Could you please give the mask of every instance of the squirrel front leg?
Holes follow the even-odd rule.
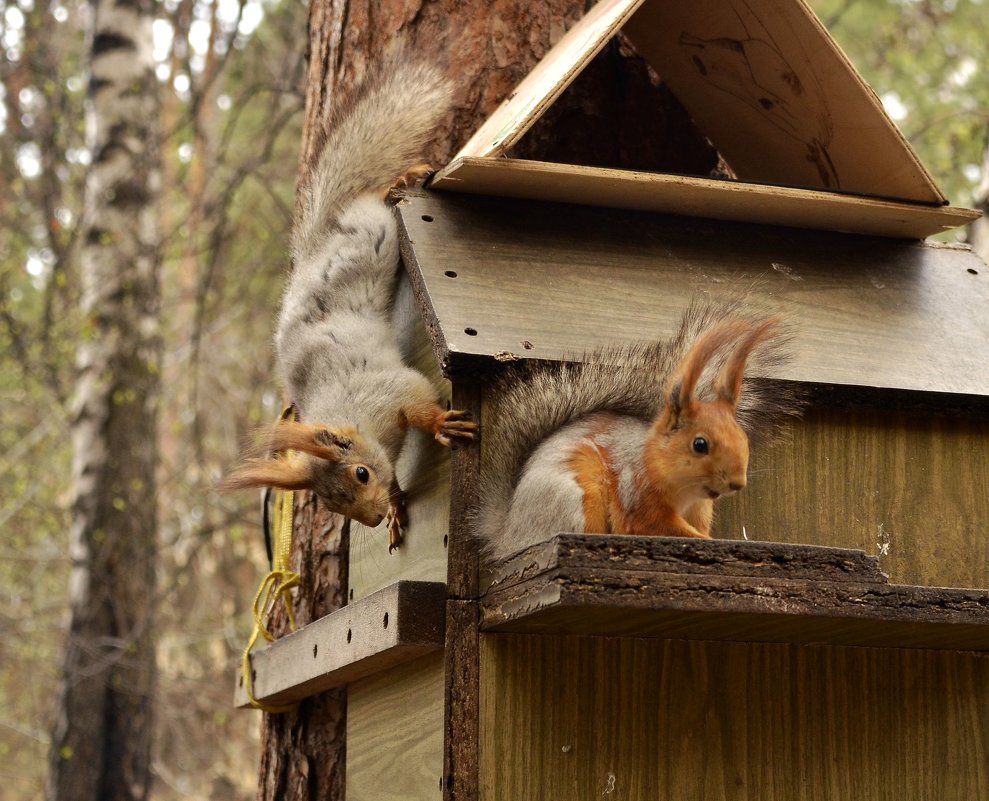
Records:
[[[385,520],[389,536],[389,553],[398,548],[404,540],[404,529],[408,526],[407,496],[398,483],[397,479],[393,478],[389,494],[389,505]]]
[[[473,440],[477,429],[477,424],[471,420],[468,412],[460,410],[445,410],[434,402],[427,402],[408,407],[404,413],[407,424],[419,429],[432,433],[435,439],[445,446],[449,446],[453,437],[464,439]]]

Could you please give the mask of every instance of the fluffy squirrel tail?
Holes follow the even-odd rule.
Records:
[[[493,407],[484,427],[494,435],[483,439],[484,478],[475,523],[475,533],[486,550],[500,540],[513,492],[528,458],[544,439],[570,422],[596,412],[608,411],[652,421],[662,409],[668,384],[698,336],[713,325],[730,319],[753,320],[759,316],[744,297],[722,301],[695,299],[684,312],[676,331],[669,339],[656,343],[602,349],[583,356],[580,362],[530,362],[503,378],[492,393]],[[737,408],[737,420],[754,444],[762,444],[779,437],[784,421],[800,414],[803,403],[795,386],[757,378],[746,378]],[[775,333],[757,346],[748,360],[748,372],[766,373],[789,361],[790,334],[786,326],[778,326]],[[714,359],[699,381],[698,396],[703,400],[722,360]]]
[[[293,255],[298,262],[312,254],[347,202],[366,192],[385,191],[421,158],[427,138],[450,107],[453,85],[435,65],[417,61],[404,50],[390,58],[369,75],[336,114],[314,149],[301,189],[299,209],[292,237]]]

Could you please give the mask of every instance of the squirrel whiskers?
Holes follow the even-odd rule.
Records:
[[[484,447],[484,476],[475,528],[489,557],[502,558],[562,531],[709,537],[714,499],[745,487],[750,441],[761,444],[778,436],[783,420],[798,414],[802,404],[787,385],[743,378],[746,364],[765,371],[786,361],[789,338],[785,325],[773,318],[748,319],[742,299],[720,302],[694,301],[685,312],[676,333],[664,342],[600,350],[580,362],[534,363],[506,377],[492,395],[495,399]]]
[[[396,221],[385,200],[391,186],[423,176],[429,168],[415,165],[429,134],[450,107],[452,86],[433,65],[411,62],[401,52],[361,86],[354,99],[335,116],[307,169],[292,237],[294,266],[283,297],[275,341],[280,374],[298,410],[300,422],[281,421],[268,442],[271,452],[286,447],[299,453],[291,459],[267,457],[250,459],[224,482],[226,487],[271,486],[315,491],[331,509],[373,527],[388,517],[389,549],[399,545],[405,520],[404,497],[393,472],[408,425],[428,431],[442,444],[449,445],[452,438],[473,438],[476,426],[464,412],[443,410],[427,377],[404,364],[391,319],[400,261]]]

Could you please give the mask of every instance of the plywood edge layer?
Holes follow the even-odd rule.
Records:
[[[251,657],[255,698],[267,704],[284,705],[379,672],[390,667],[443,648],[446,584],[435,582],[399,581],[306,626],[253,653]],[[250,708],[250,703],[243,685],[243,676],[237,673],[234,704],[240,708]]]
[[[561,535],[541,546],[536,546],[493,567],[494,582],[482,601],[482,631],[639,636],[760,642],[786,642],[989,651],[989,590],[890,585],[873,560],[860,551],[780,544],[731,541],[680,542],[667,538]]]
[[[457,159],[433,178],[431,189],[648,211],[699,217],[897,238],[920,239],[967,224],[981,215],[977,210],[943,206],[929,206],[805,189],[702,178],[522,160],[467,157]]]

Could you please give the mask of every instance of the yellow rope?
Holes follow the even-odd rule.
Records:
[[[261,582],[252,605],[255,627],[242,657],[242,670],[243,684],[251,706],[270,713],[288,712],[296,705],[280,706],[270,705],[258,700],[253,693],[253,672],[249,656],[260,635],[270,642],[274,639],[266,624],[279,599],[283,599],[291,631],[297,630],[290,591],[300,583],[300,576],[290,569],[294,515],[294,490],[276,492],[273,529],[275,538],[272,569]],[[282,414],[281,419],[294,419],[295,411],[291,405]],[[286,459],[291,453],[285,453]]]

